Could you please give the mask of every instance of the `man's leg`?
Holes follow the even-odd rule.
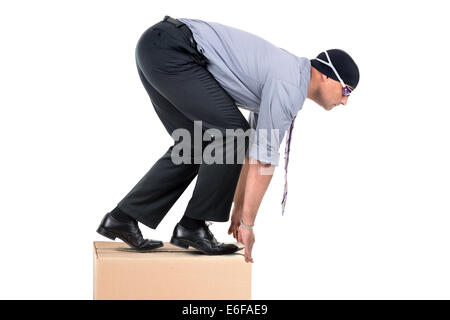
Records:
[[[174,143],[151,168],[147,173],[137,184],[119,203],[117,207],[126,214],[149,227],[155,229],[166,214],[185,190],[198,173],[199,168],[199,164],[173,164],[171,157],[171,152],[175,144]],[[174,106],[157,91],[151,86],[138,66],[138,72],[142,82],[151,100],[157,114],[161,120],[170,135],[175,129],[182,128],[193,132],[194,123],[180,113]]]
[[[188,41],[182,31],[165,21],[152,31],[141,41],[137,51],[137,61],[145,77],[157,91],[169,101],[180,112],[192,121],[202,121],[203,129],[217,129],[223,134],[225,151],[224,152],[224,159],[228,150],[237,153],[236,138],[231,139],[235,146],[226,145],[227,136],[226,129],[239,129],[246,131],[250,126],[229,95],[201,62],[197,53],[193,52]],[[185,211],[185,216],[196,219],[223,222],[228,221],[235,190],[242,166],[244,151],[239,163],[225,164],[214,163],[208,164],[204,162],[200,165],[196,185],[192,197]],[[248,148],[247,140],[244,148]]]

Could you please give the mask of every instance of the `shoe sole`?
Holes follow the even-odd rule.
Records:
[[[158,244],[151,248],[141,249],[138,248],[129,243],[127,240],[100,226],[99,226],[97,230],[97,233],[108,238],[113,241],[117,238],[118,238],[128,245],[128,246],[134,250],[142,252],[152,251],[153,250],[164,246],[164,244]]]
[[[190,248],[188,247],[190,246],[200,251],[205,254],[210,255],[217,255],[232,254],[242,249],[240,248],[239,248],[236,250],[231,252],[223,253],[212,253],[205,251],[199,246],[195,243],[191,241],[187,240],[177,239],[172,237],[170,241],[170,243],[176,246],[186,249]]]

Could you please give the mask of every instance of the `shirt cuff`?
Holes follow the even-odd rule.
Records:
[[[248,151],[248,157],[250,157],[260,161],[264,163],[266,163],[270,164],[274,166],[278,166],[279,162],[280,155],[278,151],[275,150],[269,145],[264,144],[260,145],[256,143],[253,143],[250,147]]]

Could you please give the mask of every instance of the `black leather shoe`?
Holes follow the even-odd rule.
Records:
[[[208,225],[205,225],[197,229],[193,230],[187,229],[177,222],[177,224],[173,232],[173,235],[170,242],[172,244],[186,249],[191,246],[197,249],[206,254],[211,255],[215,255],[230,254],[242,249],[237,246],[233,244],[227,244],[221,243],[217,241],[212,233],[209,229]]]
[[[155,249],[163,246],[163,242],[158,240],[144,239],[140,230],[138,226],[138,223],[135,219],[131,222],[121,222],[115,219],[110,213],[106,214],[97,230],[98,233],[112,240],[115,240],[115,238],[119,238],[127,244],[134,249],[141,251],[147,251]]]

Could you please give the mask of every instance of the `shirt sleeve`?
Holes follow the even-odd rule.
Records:
[[[294,103],[298,94],[299,89],[288,83],[275,79],[268,79],[264,85],[262,92],[259,113],[256,119],[257,123],[256,127],[255,137],[249,148],[248,156],[262,162],[271,164],[278,167],[280,155],[279,151],[280,145],[296,113]],[[251,126],[250,120],[254,120],[255,116],[250,113],[249,122]]]

